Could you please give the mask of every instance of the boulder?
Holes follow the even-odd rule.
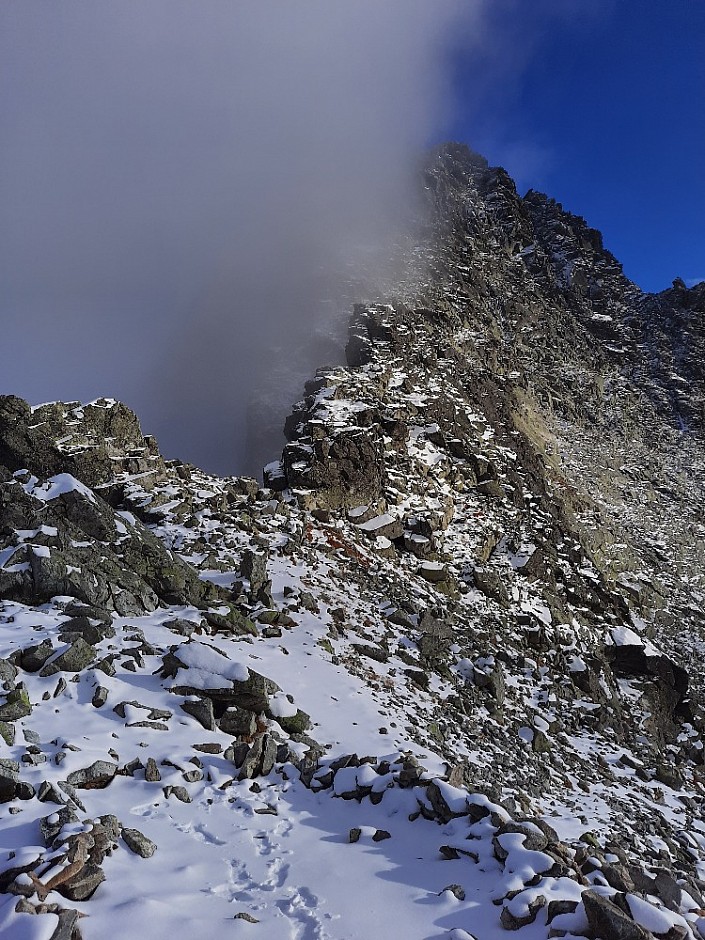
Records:
[[[50,662],[44,665],[40,672],[41,677],[50,676],[60,672],[78,673],[93,663],[96,655],[96,650],[79,635],[67,649]]]
[[[20,766],[18,762],[10,759],[0,758],[0,803],[5,803],[11,801],[15,797],[20,780],[20,776],[19,772]]]
[[[121,835],[125,843],[132,852],[143,858],[149,858],[154,854],[157,848],[156,844],[153,842],[137,829],[127,828],[122,828]]]
[[[350,428],[332,432],[330,437],[308,441],[302,438],[285,446],[283,453],[283,466],[289,488],[315,491],[312,507],[333,509],[350,508],[377,502],[383,494],[387,480],[381,436],[376,428]]]
[[[44,665],[46,661],[52,654],[54,650],[51,639],[46,638],[39,644],[30,646],[20,652],[19,661],[21,668],[28,672],[34,673],[39,671]]]
[[[88,767],[70,773],[67,778],[67,782],[70,786],[82,789],[102,789],[108,786],[112,781],[118,769],[118,765],[107,761],[97,760]]]
[[[45,845],[48,847],[52,847],[57,837],[64,826],[77,822],[78,818],[73,809],[67,806],[64,806],[58,811],[40,819],[39,826],[41,835]]]
[[[257,736],[248,750],[240,767],[238,779],[242,780],[259,776],[265,776],[270,773],[273,768],[276,759],[277,743],[271,735],[265,733]]]
[[[106,878],[105,874],[100,866],[89,862],[72,878],[57,886],[57,890],[66,898],[73,901],[84,901],[90,899],[100,885]]]
[[[28,693],[24,687],[20,686],[5,694],[5,701],[0,704],[0,721],[9,722],[15,721],[30,715],[32,711],[32,706],[29,699]]]
[[[212,731],[216,730],[216,726],[214,714],[213,703],[211,699],[205,696],[201,696],[197,698],[185,701],[181,705],[182,710],[193,717],[207,730]]]
[[[255,714],[251,711],[236,707],[228,707],[218,720],[218,725],[223,732],[235,738],[246,737],[250,737],[255,733],[257,725]]]
[[[636,923],[619,907],[611,901],[592,890],[583,892],[582,899],[589,924],[594,934],[604,940],[653,940],[651,933]]]

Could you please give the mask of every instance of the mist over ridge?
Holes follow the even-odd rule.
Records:
[[[257,472],[270,444],[262,441],[261,415],[278,407],[277,427],[310,371],[336,354],[335,334],[349,313],[344,282],[363,276],[355,259],[363,249],[366,274],[374,273],[413,212],[414,178],[420,153],[443,125],[451,103],[447,50],[461,30],[471,46],[481,34],[481,3],[360,0],[354,4],[260,2],[253,4],[152,0],[96,6],[74,1],[54,7],[31,3],[3,11],[2,69],[5,88],[0,115],[10,143],[1,169],[0,184],[7,222],[0,232],[0,275],[6,286],[2,308],[6,346],[14,352],[3,377],[2,390],[36,401],[114,395],[135,408],[164,451],[222,473]]]

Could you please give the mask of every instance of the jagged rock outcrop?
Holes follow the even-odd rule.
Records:
[[[26,402],[14,396],[0,396],[0,465],[13,472],[24,468],[44,478],[60,473],[71,473],[91,488],[112,481],[118,472],[156,474],[163,472],[164,464],[153,437],[143,435],[136,415],[123,404],[112,399],[101,399],[85,405],[78,403],[51,403],[32,408]]]
[[[38,603],[59,595],[70,596],[93,607],[125,615],[153,610],[161,603],[192,603],[201,607],[218,598],[217,588],[205,583],[130,512],[115,510],[100,494],[115,496],[120,476],[164,479],[165,465],[152,438],[143,438],[136,416],[122,404],[106,400],[86,406],[51,404],[33,410],[19,398],[7,396],[0,399],[0,549],[3,559],[0,582],[2,596]]]

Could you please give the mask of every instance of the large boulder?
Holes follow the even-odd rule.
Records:
[[[72,596],[86,604],[127,616],[153,611],[159,604],[185,603],[203,607],[223,593],[214,585],[199,578],[198,573],[174,554],[138,520],[117,515],[114,509],[96,493],[71,474],[62,472],[42,482],[35,476],[16,472],[12,479],[0,483],[0,550],[5,549],[5,562],[0,571],[0,596],[30,603],[43,603],[56,596]]]
[[[386,477],[380,428],[362,428],[354,427],[337,431],[326,437],[308,442],[305,438],[287,445],[283,452],[283,465],[289,487],[293,489],[315,491],[315,498],[310,501],[312,506],[329,509],[351,508],[364,504],[376,502],[382,496],[386,483]]]

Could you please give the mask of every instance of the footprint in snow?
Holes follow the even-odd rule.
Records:
[[[228,881],[204,889],[209,893],[228,900],[241,902],[253,900],[255,896],[254,891],[260,887],[251,876],[246,864],[227,859],[228,871]]]
[[[214,835],[202,824],[185,823],[183,824],[176,824],[176,829],[181,832],[192,836],[198,841],[208,844],[218,845],[218,846],[226,844],[225,840],[220,839]]]
[[[282,820],[276,825],[272,831],[272,835],[281,838],[287,837],[293,828],[293,824],[287,820]]]
[[[319,899],[308,887],[302,887],[298,889],[302,901],[307,907],[312,909],[318,907]]]
[[[292,931],[290,940],[332,940],[331,936],[325,929],[315,911],[319,902],[317,897],[306,887],[297,889],[291,897],[276,902],[279,909],[291,922]]]
[[[288,877],[290,866],[282,861],[279,857],[268,863],[269,876],[262,885],[263,890],[271,891],[284,886]]]
[[[226,844],[226,841],[217,837],[208,830],[201,824],[200,824],[193,827],[193,835],[198,839],[206,843],[221,846]]]

